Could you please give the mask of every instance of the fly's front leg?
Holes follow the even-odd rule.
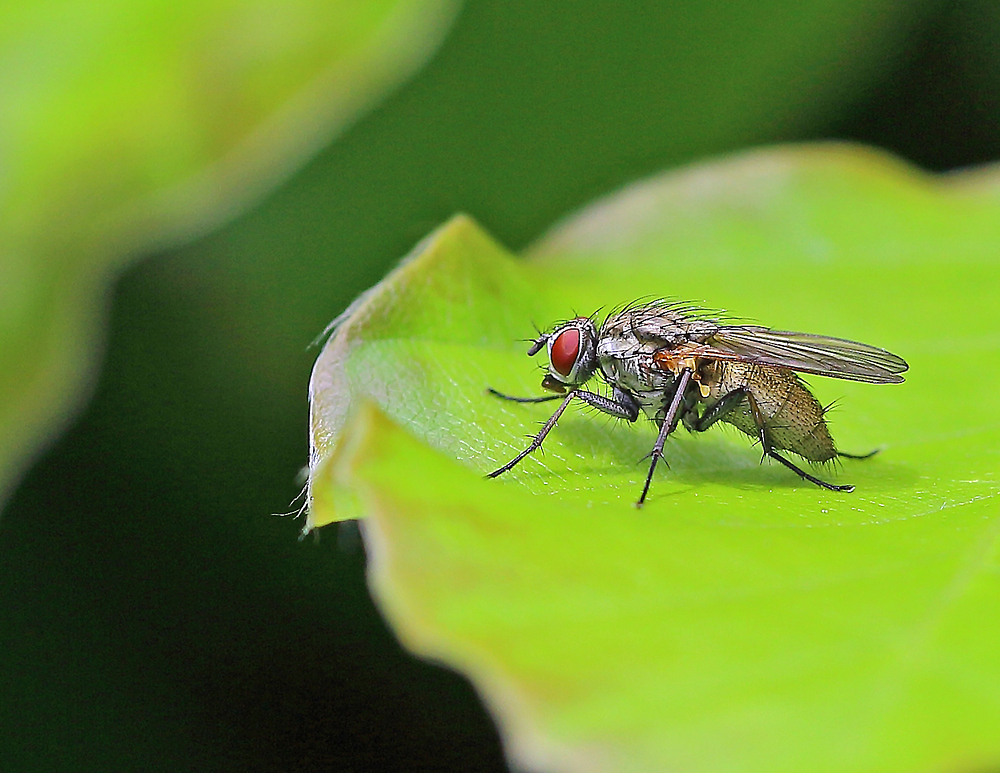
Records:
[[[676,427],[679,411],[685,392],[690,381],[692,370],[684,369],[677,380],[674,394],[660,430],[658,437],[650,454],[651,462],[648,474],[641,494],[636,504],[636,508],[641,508],[647,495],[657,462],[661,457],[666,438]]]
[[[612,416],[632,422],[636,421],[639,415],[640,407],[635,397],[630,393],[617,387],[613,387],[613,399],[595,393],[579,390],[575,394],[586,403]]]
[[[837,485],[828,483],[810,474],[776,452],[770,442],[766,428],[766,421],[752,393],[747,392],[747,396],[755,422],[764,455],[777,461],[797,474],[802,478],[824,489],[837,492],[851,492],[856,488],[852,485]]]
[[[550,401],[554,400],[563,399],[563,395],[557,394],[534,397],[519,397],[507,395],[492,388],[488,387],[487,392],[501,399],[514,402],[523,403],[537,403]]]
[[[489,478],[494,478],[510,470],[524,458],[531,453],[541,447],[542,442],[555,425],[566,408],[575,395],[575,391],[571,391],[563,397],[563,401],[539,432],[532,440],[528,447],[513,459],[498,469],[488,474]],[[519,402],[524,401],[536,402],[542,399],[509,398]]]
[[[553,428],[571,400],[575,397],[596,408],[612,416],[634,422],[638,417],[639,405],[631,394],[615,387],[613,399],[580,389],[573,390],[564,396],[559,395],[536,398],[512,398],[490,389],[490,391],[500,397],[518,402],[541,402],[553,399],[562,399],[563,401],[539,432],[532,440],[528,447],[509,462],[488,475],[489,478],[494,478],[510,470],[528,455],[539,448],[547,435]]]

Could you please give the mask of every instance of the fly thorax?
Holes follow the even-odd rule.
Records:
[[[654,362],[655,346],[639,342],[635,338],[623,337],[614,338],[602,335],[597,345],[597,359],[606,381],[639,395],[645,392],[661,391],[672,383],[673,376],[660,370]]]

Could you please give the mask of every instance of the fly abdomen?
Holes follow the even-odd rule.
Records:
[[[761,436],[758,422],[762,422],[769,442],[774,449],[791,451],[813,462],[826,462],[836,456],[836,448],[823,415],[823,408],[794,372],[782,369],[736,362],[732,363],[718,363],[719,379],[713,386],[712,392],[720,397],[736,389],[744,389],[748,394],[734,410],[722,419],[756,440]]]

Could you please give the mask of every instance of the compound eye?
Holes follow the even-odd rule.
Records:
[[[575,328],[568,328],[559,334],[552,343],[550,354],[551,363],[556,371],[564,377],[568,377],[572,371],[578,357],[580,349],[580,331]]]

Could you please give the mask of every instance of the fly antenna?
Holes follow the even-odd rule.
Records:
[[[546,344],[549,336],[543,333],[539,338],[533,341],[531,346],[528,351],[528,356],[535,356]]]

